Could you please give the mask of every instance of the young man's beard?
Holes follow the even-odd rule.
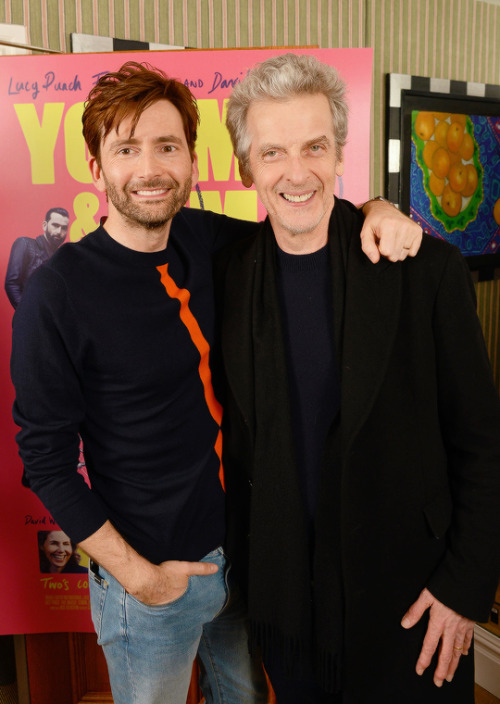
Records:
[[[115,208],[119,212],[132,223],[142,226],[147,229],[154,230],[162,227],[174,217],[185,204],[189,197],[192,186],[192,179],[188,178],[182,185],[173,179],[167,182],[158,180],[138,185],[134,184],[133,189],[129,186],[124,190],[120,191],[112,184],[105,180],[107,197]],[[140,203],[133,202],[128,194],[131,191],[144,189],[168,189],[165,199],[160,201],[157,199],[149,201],[145,199]]]

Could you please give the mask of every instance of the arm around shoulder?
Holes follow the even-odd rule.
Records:
[[[373,263],[377,263],[382,256],[394,262],[404,260],[408,256],[412,257],[416,255],[421,245],[422,239],[422,228],[410,218],[402,213],[388,201],[380,197],[368,201],[361,206],[362,211],[365,216],[365,221],[361,233],[362,248],[365,254]]]

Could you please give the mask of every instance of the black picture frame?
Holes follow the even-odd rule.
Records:
[[[473,223],[478,212],[484,213],[489,206],[490,199],[492,210],[495,202],[492,191],[496,192],[500,177],[500,133],[498,143],[498,154],[494,151],[494,164],[479,160],[480,149],[477,145],[474,160],[479,170],[481,190],[484,176],[487,184],[493,181],[495,187],[477,197],[477,210],[470,209],[472,220],[454,229],[450,219],[443,215],[443,223],[436,221],[435,212],[439,207],[428,189],[428,179],[425,186],[428,202],[428,212],[415,208],[416,190],[424,192],[424,187],[417,179],[418,174],[424,183],[426,178],[424,165],[420,163],[422,172],[417,174],[416,164],[423,154],[417,150],[422,146],[412,129],[412,124],[418,111],[450,115],[465,115],[473,134],[472,120],[500,124],[500,86],[430,78],[400,74],[387,74],[387,125],[386,196],[404,212],[419,221],[425,231],[459,246],[472,271],[477,271],[479,280],[493,279],[500,275],[500,224],[489,218],[485,229],[482,222]],[[476,240],[478,230],[482,236]]]

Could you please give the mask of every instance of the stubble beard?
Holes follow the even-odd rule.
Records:
[[[283,213],[278,206],[275,208],[274,217],[279,225],[292,236],[299,236],[308,234],[314,231],[325,217],[328,211],[327,207],[323,206],[320,211],[312,220],[307,220],[308,216],[306,218],[306,222],[302,222],[300,212],[295,219],[291,213]],[[300,186],[301,190],[308,191],[315,191],[320,192],[316,185],[311,185],[305,184]],[[281,194],[285,189],[277,187],[275,190],[275,194],[278,199],[282,198]],[[334,199],[332,193],[331,202],[331,207],[333,208]],[[328,218],[332,212],[330,211]]]
[[[160,181],[153,181],[139,185],[133,184],[120,191],[112,184],[105,180],[107,198],[111,201],[115,209],[134,226],[139,226],[151,230],[161,229],[178,213],[188,200],[192,187],[192,180],[190,176],[182,185],[174,180],[168,182]],[[144,200],[141,204],[132,202],[129,192],[141,189],[169,189],[163,201],[153,200]]]
[[[277,211],[275,215],[276,221],[280,226],[292,236],[306,235],[314,231],[319,225],[325,216],[325,212],[320,213],[312,220],[302,223],[299,218],[293,220],[290,215],[287,216]]]

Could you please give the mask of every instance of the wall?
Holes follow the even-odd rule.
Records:
[[[372,194],[384,193],[385,146],[384,78],[386,73],[391,72],[500,84],[500,5],[478,0],[84,0],[0,0],[0,22],[28,25],[30,44],[62,51],[70,51],[69,33],[76,32],[205,48],[316,45],[323,48],[372,46],[374,50],[374,90],[372,116],[373,134],[370,158],[372,165],[370,186]],[[500,390],[500,281],[478,284],[479,310],[497,384]]]

